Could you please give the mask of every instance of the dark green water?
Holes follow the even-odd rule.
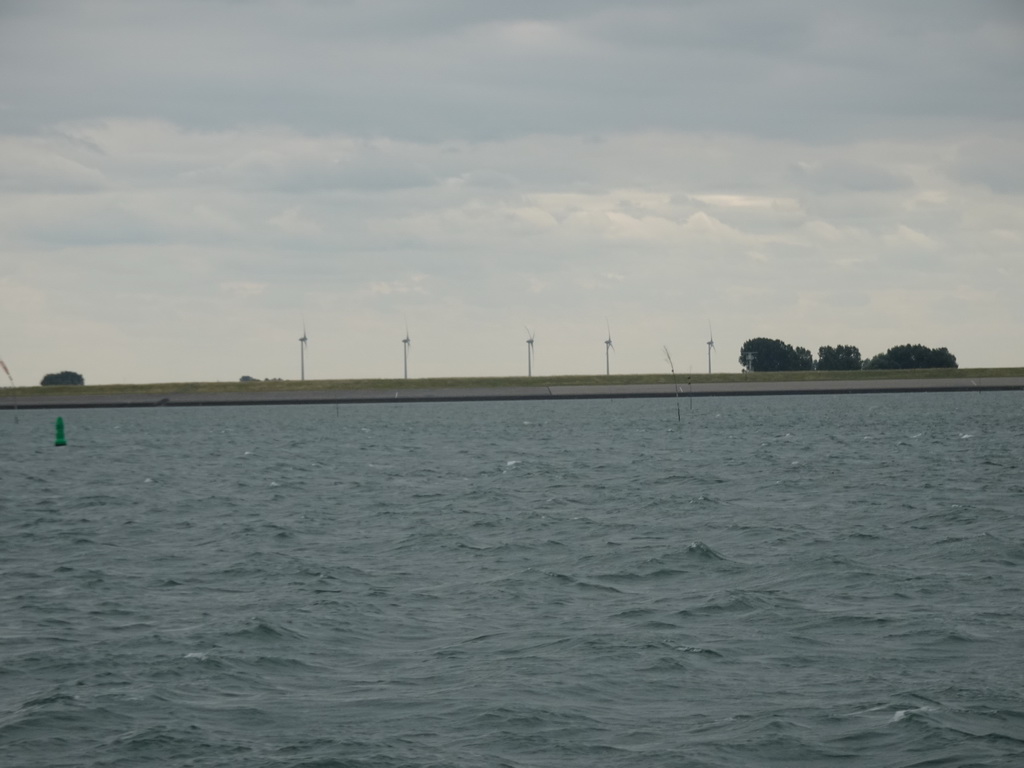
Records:
[[[1021,765],[1024,746],[1024,398],[1018,393],[728,398],[683,401],[681,423],[671,400],[37,411],[0,415],[0,760],[10,766],[450,766]],[[52,447],[55,416],[65,420],[68,448]]]

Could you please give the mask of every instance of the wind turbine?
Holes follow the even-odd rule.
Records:
[[[10,382],[12,389],[16,386],[12,376],[8,368],[2,359],[0,359],[0,366],[6,374]],[[17,401],[16,396],[12,392],[12,397],[14,413],[14,422],[18,424]]]
[[[403,345],[403,366],[404,378],[408,380],[408,353],[411,342],[407,321],[406,324],[406,331],[405,336],[402,341]]]
[[[308,341],[305,324],[303,320],[303,336],[299,339],[300,343],[300,374],[301,380],[305,380],[304,371],[304,353]]]
[[[606,349],[606,375],[610,375],[610,352],[614,349],[611,336],[610,329],[610,324],[608,324],[608,337],[605,341]]]
[[[526,329],[528,336],[526,343],[528,347],[528,376],[532,377],[532,364],[534,356],[534,333],[527,326]]]
[[[711,374],[712,372],[712,367],[711,363],[712,353],[714,351],[715,347],[711,325],[709,320],[709,340],[707,341],[708,351],[708,373]]]
[[[677,421],[681,421],[681,413],[679,401],[679,388],[674,368],[674,364],[667,346],[663,346],[665,358],[669,365],[671,371],[675,393],[675,397],[677,409]]]

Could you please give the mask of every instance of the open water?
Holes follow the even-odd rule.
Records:
[[[80,410],[0,412],[0,762],[5,766],[559,766],[1020,766],[1024,757],[1024,394],[959,393],[683,399],[680,422],[672,400]],[[67,422],[68,448],[52,447],[55,415]]]

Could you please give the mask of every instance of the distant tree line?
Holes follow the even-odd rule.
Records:
[[[780,340],[760,337],[745,342],[741,347],[739,361],[746,370],[758,372],[816,370],[828,371],[874,369],[953,368],[959,367],[955,357],[946,347],[934,349],[918,344],[905,344],[892,347],[885,352],[865,360],[856,346],[850,345],[825,346],[819,347],[816,361],[810,351],[802,347],[794,347]]]
[[[780,340],[763,338],[748,339],[741,348],[740,361],[749,371],[764,371],[768,372],[810,370],[814,368],[812,353],[803,347],[794,347]]]
[[[887,352],[878,355],[865,362],[864,368],[875,369],[945,368],[958,368],[955,356],[945,347],[934,349],[918,344],[906,344],[890,348]]]
[[[41,381],[41,386],[58,385],[73,385],[77,386],[84,385],[84,378],[81,374],[71,371],[64,371],[57,373],[46,374]]]

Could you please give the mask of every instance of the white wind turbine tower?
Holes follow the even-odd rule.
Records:
[[[709,340],[707,341],[708,351],[708,373],[711,374],[712,372],[712,362],[711,364],[712,353],[715,349],[712,328],[709,320]]]
[[[300,343],[300,380],[305,381],[304,370],[304,354],[308,341],[305,324],[303,320],[303,336],[299,339]]]
[[[610,375],[610,352],[614,349],[611,336],[610,329],[610,324],[608,324],[608,337],[605,341],[606,351],[606,375]]]
[[[528,347],[528,376],[532,378],[532,364],[534,356],[534,333],[526,326],[526,330],[528,337],[526,343]]]
[[[407,321],[406,324],[406,331],[405,336],[402,341],[403,345],[403,368],[404,378],[408,380],[408,354],[411,343]]]

